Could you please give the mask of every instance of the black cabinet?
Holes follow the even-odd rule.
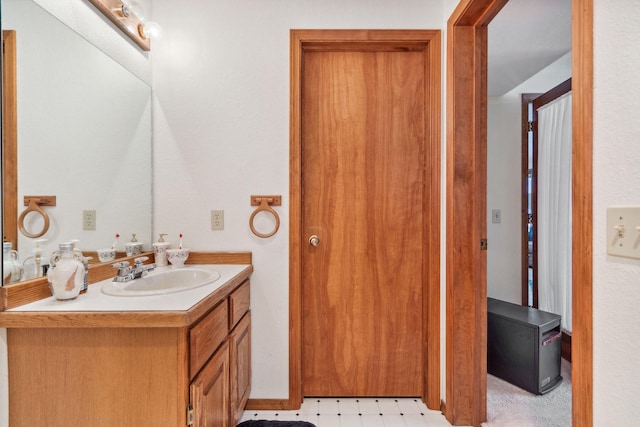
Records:
[[[490,298],[488,298],[487,311],[487,372],[535,394],[543,394],[553,389],[563,381],[560,372],[561,344],[560,315],[555,314]]]

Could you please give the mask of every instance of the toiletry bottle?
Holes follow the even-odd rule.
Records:
[[[59,251],[55,251],[51,257],[51,267],[48,272],[48,280],[51,285],[51,289],[54,297],[59,300],[66,300],[75,299],[79,294],[83,286],[85,270],[79,251],[74,251],[72,242],[59,243]]]
[[[132,232],[132,237],[130,241],[130,242],[125,243],[125,249],[127,256],[131,256],[140,255],[142,252],[142,243],[137,241],[136,234]]]
[[[165,241],[164,238],[167,234],[161,234],[157,242],[153,243],[153,247],[156,267],[161,267],[168,265],[166,250],[170,247],[170,243]]]
[[[35,247],[33,250],[33,256],[29,257],[23,261],[23,279],[28,280],[44,276],[42,275],[42,251],[39,244],[48,240],[47,238],[35,240]]]
[[[80,291],[80,295],[86,293],[88,289],[88,261],[92,259],[92,257],[85,257],[82,253],[80,249],[79,250],[78,245],[79,239],[75,239],[71,241],[73,244],[73,251],[79,258],[82,262],[85,269],[82,287]]]
[[[6,284],[15,283],[21,280],[23,272],[23,269],[18,259],[18,252],[12,249],[12,242],[3,242],[3,283]]]

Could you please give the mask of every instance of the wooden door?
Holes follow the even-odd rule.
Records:
[[[302,320],[303,326],[302,367],[303,393],[307,396],[418,396],[423,394],[423,280],[425,128],[425,56],[421,51],[378,44],[348,46],[333,50],[305,51],[302,64],[302,232],[305,237],[317,236],[317,247],[310,243],[302,249]]]

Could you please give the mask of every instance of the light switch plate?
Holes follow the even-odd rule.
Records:
[[[499,209],[493,209],[492,212],[492,223],[501,223],[501,210]]]
[[[607,209],[607,255],[616,256],[636,259],[640,259],[640,207],[611,207]]]

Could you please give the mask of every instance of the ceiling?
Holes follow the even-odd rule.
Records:
[[[571,0],[509,0],[502,10],[491,22],[488,29],[488,96],[502,96],[567,53],[571,50]]]

